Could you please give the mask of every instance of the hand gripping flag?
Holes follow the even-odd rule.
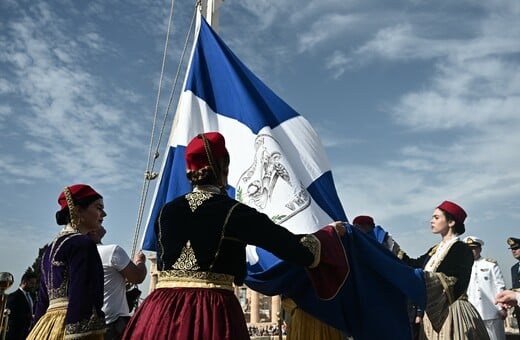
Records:
[[[156,250],[154,223],[162,206],[169,201],[192,190],[185,176],[186,168],[184,154],[186,146],[193,137],[201,132],[218,131],[224,134],[231,161],[228,179],[230,196],[263,212],[295,234],[312,233],[334,220],[347,220],[336,191],[328,161],[318,136],[307,121],[276,95],[239,60],[201,17],[188,69],[169,140],[167,153],[156,189],[143,239],[143,249]],[[248,275],[246,284],[256,290],[269,295],[282,294],[292,297],[307,312],[326,323],[355,335],[368,331],[368,335],[374,334],[373,316],[386,316],[389,323],[397,323],[391,329],[401,328],[396,337],[408,332],[406,313],[396,313],[404,318],[395,319],[395,301],[403,302],[406,289],[395,283],[381,283],[381,278],[367,266],[357,262],[360,256],[345,248],[351,267],[351,272],[346,285],[336,298],[324,302],[317,297],[304,270],[280,260],[265,250],[248,246]],[[355,230],[350,229],[343,241],[344,247],[350,247],[357,236],[363,241],[351,248],[355,251],[366,243],[377,248],[376,242],[361,235]],[[367,287],[381,290],[369,296],[368,291],[360,295],[359,290],[364,284],[355,278],[354,268],[360,271],[360,278],[374,280]],[[384,261],[378,262],[377,250],[372,267],[399,262],[383,254]],[[403,272],[413,276],[408,267],[398,263]],[[368,314],[378,304],[378,311],[388,314]],[[364,323],[359,323],[359,314],[370,318]],[[395,294],[387,303],[383,300],[388,293]],[[365,303],[359,300],[365,296],[369,297]],[[388,335],[384,328],[379,334]]]

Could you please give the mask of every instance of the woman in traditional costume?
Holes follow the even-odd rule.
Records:
[[[100,258],[95,244],[86,234],[101,227],[103,219],[106,216],[102,196],[89,186],[82,183],[65,188],[57,200],[61,208],[56,214],[57,224],[65,226],[48,246],[42,258],[41,265],[40,290],[35,315],[35,324],[27,339],[39,340],[44,339],[102,339],[105,331],[105,324],[104,315],[101,309],[103,305],[103,270]]]
[[[469,339],[482,340],[489,339],[485,326],[478,313],[467,299],[466,292],[470,280],[473,262],[472,250],[458,238],[465,232],[464,222],[467,214],[459,205],[449,201],[444,201],[434,210],[431,221],[432,232],[441,236],[441,242],[428,250],[426,254],[416,259],[412,259],[407,255],[403,254],[403,261],[416,268],[424,268],[425,273],[432,279],[427,281],[427,286],[429,293],[437,290],[437,298],[433,301],[429,301],[423,321],[423,326],[420,332],[420,339],[441,339],[460,340]]]
[[[187,176],[193,187],[193,191],[177,198],[165,205],[161,210],[155,224],[158,247],[157,255],[158,281],[156,288],[143,302],[127,325],[123,339],[204,339],[237,340],[249,339],[244,313],[234,293],[233,283],[240,287],[246,274],[246,244],[258,246],[273,253],[281,259],[310,268],[317,266],[320,260],[321,245],[317,235],[294,235],[286,229],[272,222],[269,217],[229,197],[225,191],[229,167],[229,156],[223,136],[215,131],[196,136],[186,147]],[[337,231],[344,234],[345,228],[341,222],[328,227],[339,241]]]

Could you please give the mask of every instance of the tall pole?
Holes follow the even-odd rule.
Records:
[[[219,24],[219,9],[221,5],[224,0],[202,0],[201,3],[202,10],[202,14],[206,20],[213,29],[218,32]]]

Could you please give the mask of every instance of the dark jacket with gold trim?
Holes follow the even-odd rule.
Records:
[[[61,231],[47,248],[42,258],[41,267],[40,289],[36,308],[34,324],[51,308],[60,307],[66,307],[65,328],[65,336],[79,338],[95,333],[104,333],[105,325],[104,313],[102,312],[104,284],[104,277],[102,263],[95,243],[87,236],[74,231]]]
[[[185,269],[234,275],[235,284],[241,285],[246,274],[246,244],[255,245],[271,252],[281,259],[297,264],[307,266],[312,265],[315,256],[300,241],[303,235],[294,235],[284,228],[272,222],[268,216],[225,195],[206,192],[191,192],[168,203],[163,207],[155,224],[155,230],[158,242],[158,270],[163,271],[174,269]],[[195,259],[188,259],[185,253],[186,245],[190,245]],[[181,268],[185,265],[191,268]]]
[[[437,268],[436,272],[441,272],[448,276],[456,277],[457,281],[454,286],[454,299],[456,300],[466,292],[470,281],[473,262],[473,257],[471,249],[464,243],[460,241],[458,241],[453,244],[444,258]],[[429,259],[435,252],[437,245],[431,248],[423,255],[418,258],[414,259],[405,254],[403,257],[403,261],[414,268],[424,268]]]

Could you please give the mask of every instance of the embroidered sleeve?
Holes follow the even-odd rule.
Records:
[[[309,268],[313,268],[317,267],[320,262],[321,252],[321,246],[320,242],[316,236],[310,234],[304,236],[300,239],[300,243],[312,253],[314,257],[314,261],[309,266]]]
[[[65,321],[65,339],[75,339],[84,337],[93,334],[102,334],[105,330],[105,321],[103,312],[101,310],[103,303],[103,269],[96,245],[91,241],[81,237],[77,237],[70,241],[68,255],[68,266],[70,270],[68,293],[68,306]]]

